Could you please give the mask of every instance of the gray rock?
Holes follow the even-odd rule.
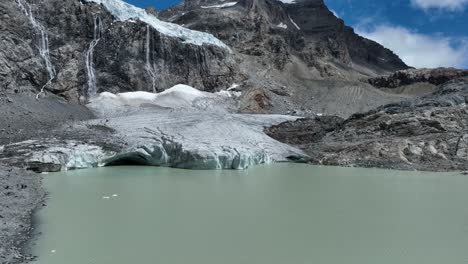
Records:
[[[45,193],[41,186],[41,176],[27,171],[0,165],[0,263],[11,264],[21,263],[31,259],[31,256],[25,255],[24,248],[24,244],[30,239],[32,230],[32,217],[33,213],[42,203]]]
[[[323,131],[320,126],[324,119],[290,122],[271,128],[269,134],[278,140],[301,146],[311,157],[311,162],[318,164],[350,166],[377,167],[396,169],[412,169],[438,171],[457,170],[468,170],[467,150],[468,112],[465,99],[468,94],[468,80],[458,80],[449,82],[438,87],[436,92],[429,96],[414,100],[383,106],[369,112],[354,115],[342,123],[335,124],[332,120],[324,124],[331,129]]]
[[[410,85],[416,83],[427,83],[435,85],[440,85],[445,83],[451,80],[468,76],[468,70],[464,70],[451,68],[437,68],[435,69],[417,69],[403,70],[395,72],[389,75],[372,78],[368,79],[369,83],[376,87],[385,88],[397,88],[401,86]]]
[[[141,90],[152,91],[152,80],[145,68],[147,27],[143,22],[116,22],[112,16],[103,6],[78,0],[51,0],[31,3],[32,12],[38,23],[42,24],[49,37],[50,60],[57,72],[56,77],[45,89],[70,101],[78,102],[80,98],[87,95],[87,82],[85,54],[93,38],[94,32],[95,18],[99,17],[102,24],[102,35],[94,50],[94,63],[99,92],[103,91],[120,92]],[[149,42],[150,61],[154,66],[156,74],[156,90],[163,90],[180,83],[188,84],[202,90],[213,91],[221,87],[229,87],[236,79],[236,65],[228,50],[211,45],[202,46],[186,43],[181,40],[161,34],[155,30],[151,30]],[[14,0],[0,2],[0,16],[7,14],[12,18],[0,21],[1,34],[3,40],[0,44],[0,60],[1,76],[0,87],[10,92],[14,90],[37,92],[49,80],[44,62],[36,48],[39,36],[34,33],[31,23]]]
[[[213,33],[240,53],[260,58],[266,63],[282,70],[295,57],[299,58],[305,64],[318,71],[322,77],[339,76],[342,72],[339,67],[345,67],[348,75],[349,71],[362,72],[366,68],[369,74],[383,73],[408,68],[393,52],[372,41],[360,37],[349,27],[345,26],[344,21],[334,16],[322,0],[305,0],[295,1],[291,4],[285,4],[279,1],[269,0],[239,0],[236,5],[223,8],[212,8],[224,2],[213,0],[187,0],[177,5],[159,13],[158,17],[198,30]]]

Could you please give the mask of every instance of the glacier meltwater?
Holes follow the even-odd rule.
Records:
[[[89,45],[89,47],[85,53],[85,59],[86,69],[88,81],[88,97],[90,98],[95,96],[97,91],[96,84],[96,78],[94,66],[94,50],[99,42],[101,37],[102,27],[102,22],[100,17],[94,17],[94,30],[93,39]]]
[[[147,32],[146,37],[146,43],[145,47],[146,57],[146,63],[145,68],[149,75],[151,79],[152,83],[152,87],[153,93],[156,93],[156,73],[154,65],[151,61],[151,44],[150,46],[151,40],[151,29],[149,25],[147,25],[146,32]]]
[[[33,16],[31,7],[28,2],[20,0],[16,0],[18,6],[23,13],[28,17],[33,28],[35,32],[35,34],[39,36],[38,44],[39,54],[43,59],[45,63],[46,69],[48,73],[48,79],[45,85],[41,88],[41,92],[38,95],[44,92],[44,89],[54,80],[56,76],[56,72],[54,67],[50,59],[49,43],[48,34],[45,29],[44,26],[39,23]]]

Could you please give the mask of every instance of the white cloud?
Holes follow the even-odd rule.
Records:
[[[408,65],[419,68],[451,67],[464,68],[468,67],[468,41],[465,39],[456,39],[439,36],[434,36],[413,32],[407,28],[395,26],[381,25],[369,30],[362,27],[357,27],[357,33],[369,39],[373,40],[394,51]]]
[[[420,8],[425,10],[434,8],[437,9],[445,9],[453,11],[459,10],[463,10],[466,4],[467,5],[468,4],[468,0],[411,0],[411,2],[415,7]]]

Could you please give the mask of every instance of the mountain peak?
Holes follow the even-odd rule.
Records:
[[[358,75],[371,76],[409,68],[395,53],[377,43],[357,35],[352,28],[347,26],[328,9],[323,0],[241,0],[229,3],[213,0],[188,0],[160,13],[160,18],[194,29],[212,33],[244,54],[275,54],[278,49],[286,51],[287,56],[291,55],[296,56],[312,69],[318,70],[322,77],[330,75],[337,76],[342,75],[340,68],[346,67],[345,71],[353,71]],[[283,63],[274,63],[281,68]]]

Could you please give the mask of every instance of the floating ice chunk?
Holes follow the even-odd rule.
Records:
[[[102,199],[110,199],[110,197],[108,196],[103,196]]]
[[[237,4],[239,2],[228,2],[223,4],[217,5],[205,6],[201,6],[201,8],[206,9],[218,9],[227,7],[231,7]]]
[[[214,45],[229,50],[229,48],[220,40],[215,37],[211,34],[202,32],[194,31],[172,23],[161,21],[154,16],[148,13],[143,9],[136,7],[121,0],[87,0],[85,1],[101,4],[119,21],[139,20],[149,25],[162,34],[173,37],[182,39],[187,43],[198,45],[209,44]]]
[[[52,253],[56,253],[56,250],[52,249],[54,250],[49,251]]]
[[[112,197],[118,197],[118,194],[113,194]]]

